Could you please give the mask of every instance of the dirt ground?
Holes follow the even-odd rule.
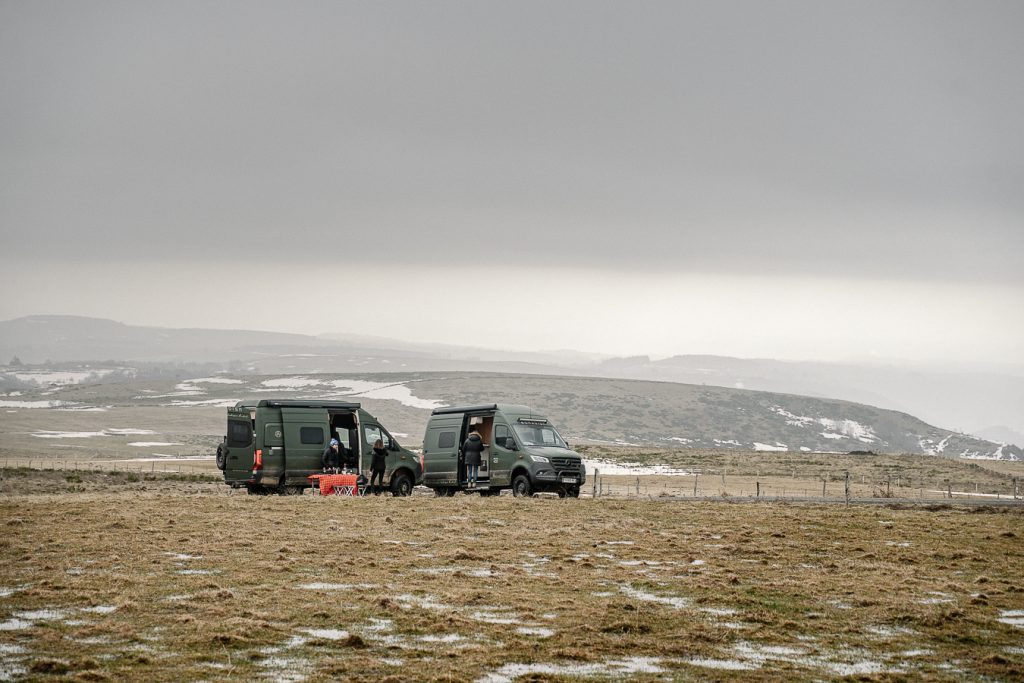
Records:
[[[1024,680],[1024,511],[1020,508],[972,509],[946,505],[909,508],[608,498],[563,500],[470,497],[250,497],[200,475],[7,471],[0,492],[0,680],[320,680],[555,681],[604,679],[659,680]]]

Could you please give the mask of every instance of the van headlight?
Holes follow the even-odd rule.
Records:
[[[532,462],[544,463],[548,463],[550,462],[548,458],[543,456],[535,455],[531,455]]]

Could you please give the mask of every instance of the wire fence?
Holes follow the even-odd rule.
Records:
[[[667,497],[680,498],[757,498],[844,501],[867,498],[890,499],[950,499],[959,498],[1009,500],[1024,500],[1020,478],[1008,477],[1005,482],[954,481],[942,479],[912,481],[899,475],[888,476],[883,479],[852,475],[848,472],[828,474],[793,472],[789,475],[728,475],[723,472],[710,474],[694,473],[688,475],[652,476],[604,475],[597,469],[592,472],[584,492],[592,497],[641,498]]]

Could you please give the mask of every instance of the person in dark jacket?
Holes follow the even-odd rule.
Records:
[[[388,452],[384,447],[383,440],[379,439],[374,442],[371,466],[371,477],[370,482],[374,495],[379,495],[384,485],[384,475],[386,468],[386,459]],[[379,482],[379,488],[374,484],[375,480]]]
[[[324,450],[322,456],[322,464],[325,471],[335,471],[342,466],[342,454],[339,441],[332,438],[327,446]]]
[[[463,453],[466,470],[467,487],[471,488],[475,488],[478,473],[481,462],[481,455],[484,448],[482,438],[478,432],[474,430],[468,436],[463,445]]]

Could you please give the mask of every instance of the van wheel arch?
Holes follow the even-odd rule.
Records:
[[[528,473],[526,470],[517,470],[512,477],[512,488],[514,497],[532,497],[533,493],[533,486]]]
[[[411,495],[414,484],[414,479],[412,473],[408,469],[404,468],[393,473],[390,482],[390,488],[394,497],[406,497]]]

